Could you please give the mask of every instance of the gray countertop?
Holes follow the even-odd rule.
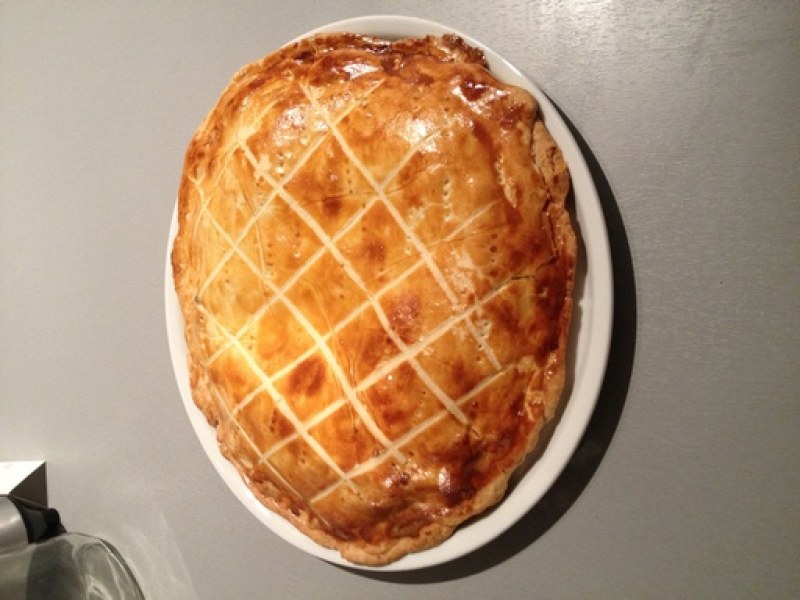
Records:
[[[127,557],[150,598],[707,598],[800,598],[800,373],[796,352],[800,326],[800,2],[494,2],[337,2],[97,2],[61,3],[6,1],[0,8],[0,460],[47,459],[50,499],[69,528],[106,537]],[[235,70],[310,29],[343,17],[396,12],[438,20],[469,34],[501,53],[541,86],[571,122],[587,156],[606,213],[616,271],[616,318],[609,369],[596,413],[575,456],[549,493],[516,526],[483,549],[444,567],[411,573],[369,576],[330,565],[284,543],[246,511],[217,475],[193,434],[173,377],[164,324],[163,279],[167,234],[186,142]]]

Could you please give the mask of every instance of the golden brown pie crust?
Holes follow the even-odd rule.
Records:
[[[539,117],[537,103],[526,91],[501,83],[490,74],[482,53],[454,35],[386,41],[346,33],[306,38],[243,68],[232,80],[189,144],[179,194],[179,229],[172,255],[175,284],[184,316],[193,398],[217,432],[220,448],[259,499],[313,539],[355,563],[379,565],[440,543],[463,521],[501,500],[512,471],[536,445],[542,425],[553,417],[562,392],[577,244],[565,205],[570,180],[564,158]]]

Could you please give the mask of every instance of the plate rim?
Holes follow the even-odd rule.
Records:
[[[538,85],[497,52],[473,37],[442,23],[418,17],[393,14],[375,14],[333,21],[302,34],[288,43],[316,34],[342,31],[391,38],[453,33],[484,52],[492,71],[499,79],[525,88],[536,97],[543,120],[562,151],[569,166],[575,202],[573,220],[577,222],[585,252],[584,296],[575,302],[574,311],[590,309],[591,329],[587,334],[583,321],[579,330],[571,333],[576,336],[573,382],[569,397],[562,399],[563,411],[542,454],[520,479],[512,491],[487,515],[457,529],[452,536],[435,547],[408,555],[388,565],[376,567],[352,563],[342,558],[338,552],[319,545],[284,519],[261,504],[232,465],[220,452],[215,432],[192,400],[182,318],[173,282],[171,255],[177,228],[177,201],[173,210],[168,239],[164,280],[166,326],[173,369],[184,407],[199,441],[212,465],[234,495],[255,517],[283,540],[316,557],[341,566],[372,571],[407,571],[435,566],[464,556],[498,537],[526,514],[551,487],[568,463],[584,434],[595,408],[607,366],[613,322],[613,279],[610,248],[605,220],[593,179],[579,146],[560,114]],[[582,335],[592,338],[581,346]]]

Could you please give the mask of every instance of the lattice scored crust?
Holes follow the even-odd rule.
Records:
[[[554,415],[564,382],[566,337],[571,313],[576,241],[564,203],[570,182],[563,157],[539,117],[531,94],[494,79],[481,52],[454,36],[389,41],[335,33],[302,40],[240,70],[189,144],[179,195],[179,229],[172,255],[175,283],[184,316],[193,398],[217,432],[220,448],[259,499],[319,543],[339,550],[351,562],[378,565],[442,542],[463,521],[501,500],[512,471],[536,445],[542,425]]]

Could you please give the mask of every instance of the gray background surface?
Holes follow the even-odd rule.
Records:
[[[1,2],[0,18],[0,459],[47,459],[51,499],[69,528],[106,536],[129,559],[150,598],[702,598],[800,598],[800,419],[797,347],[800,332],[800,2],[336,2],[282,2]],[[617,269],[617,323],[610,370],[597,413],[575,458],[546,498],[516,527],[488,548],[442,569],[377,579],[328,565],[289,546],[258,523],[229,492],[205,456],[186,418],[171,370],[163,315],[163,271],[169,223],[186,143],[234,71],[305,31],[335,19],[374,13],[401,13],[439,20],[486,42],[535,80],[569,118],[584,141],[608,215]]]

